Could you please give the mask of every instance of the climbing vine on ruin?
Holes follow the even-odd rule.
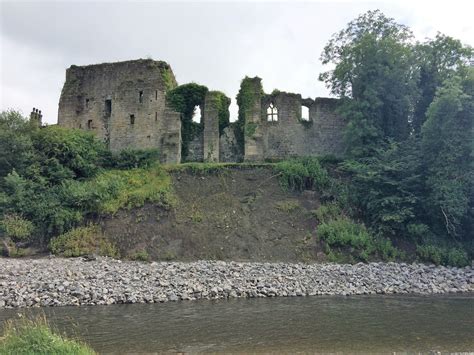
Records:
[[[228,120],[230,119],[229,106],[232,100],[223,93],[219,91],[213,91],[214,95],[215,93],[216,102],[218,110],[219,132],[222,135],[224,129],[228,126],[229,126],[230,121]]]
[[[167,94],[167,102],[173,109],[182,114],[181,117],[182,124],[181,128],[182,140],[182,157],[184,161],[189,154],[189,143],[203,130],[203,123],[197,123],[192,120],[196,106],[203,107],[205,96],[208,91],[207,87],[194,83],[181,85],[171,90]]]
[[[239,107],[237,124],[235,126],[235,133],[237,141],[243,152],[244,144],[244,138],[246,134],[250,133],[246,131],[246,117],[248,113],[251,109],[254,103],[257,96],[255,94],[255,80],[261,80],[257,77],[254,78],[246,77],[242,80],[239,92],[236,98]],[[250,129],[254,133],[256,129],[256,125],[255,127]],[[261,91],[260,95],[263,95],[263,91]]]

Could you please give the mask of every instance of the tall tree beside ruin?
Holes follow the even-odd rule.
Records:
[[[436,229],[438,234],[446,234],[455,237],[470,235],[466,230],[472,222],[474,175],[473,151],[474,145],[473,129],[474,115],[474,68],[470,68],[465,79],[455,76],[445,81],[442,87],[438,89],[435,98],[428,109],[426,121],[422,127],[422,142],[423,164],[426,177],[427,194],[426,199],[427,208],[430,212],[431,219],[430,224]]]
[[[413,103],[416,91],[416,74],[413,70],[415,59],[410,41],[413,37],[412,32],[405,26],[397,23],[377,10],[367,12],[349,23],[346,28],[334,35],[325,47],[321,57],[323,64],[334,64],[334,69],[321,74],[319,79],[324,81],[334,95],[346,100],[342,108],[342,112],[349,122],[346,138],[350,152],[353,156],[364,156],[371,155],[380,143],[388,139],[399,141],[406,139],[410,133],[410,122],[413,111]]]
[[[466,76],[470,62],[474,61],[474,52],[472,48],[463,44],[458,40],[448,36],[438,33],[434,39],[429,39],[422,43],[418,43],[415,47],[417,69],[419,72],[419,79],[418,83],[419,93],[415,108],[412,125],[415,133],[419,133],[426,118],[427,109],[435,97],[437,88],[442,85],[444,81],[456,75]]]

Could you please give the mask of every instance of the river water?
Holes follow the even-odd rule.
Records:
[[[401,352],[474,352],[474,295],[457,296],[393,296],[313,297],[258,299],[237,299],[225,301],[198,301],[156,304],[144,304],[80,307],[62,307],[39,310],[27,310],[26,313],[44,312],[55,328],[67,334],[80,337],[100,353],[189,352],[309,352],[313,353],[356,352],[386,353]],[[1,310],[0,322],[12,317],[16,317],[20,310]]]

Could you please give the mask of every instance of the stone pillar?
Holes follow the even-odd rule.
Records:
[[[181,162],[181,113],[176,112],[169,108],[165,108],[164,119],[166,123],[162,137],[161,148],[161,162],[167,164],[176,164]]]
[[[259,162],[264,160],[262,128],[261,127],[261,99],[263,90],[260,78],[256,77],[251,79],[250,92],[252,99],[245,111],[244,144],[244,161],[255,162]]]
[[[219,93],[211,91],[209,91],[205,97],[204,107],[202,109],[202,118],[204,126],[203,141],[204,162],[219,162],[219,115],[218,117],[219,109]]]

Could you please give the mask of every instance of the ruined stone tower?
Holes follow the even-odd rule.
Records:
[[[169,64],[161,61],[147,60],[139,60],[82,66],[71,66],[66,72],[66,81],[62,90],[59,105],[58,124],[65,127],[88,130],[105,141],[111,151],[119,151],[126,148],[139,149],[156,148],[160,150],[164,162],[180,162],[180,132],[181,126],[180,115],[166,107],[166,91],[178,86]]]

